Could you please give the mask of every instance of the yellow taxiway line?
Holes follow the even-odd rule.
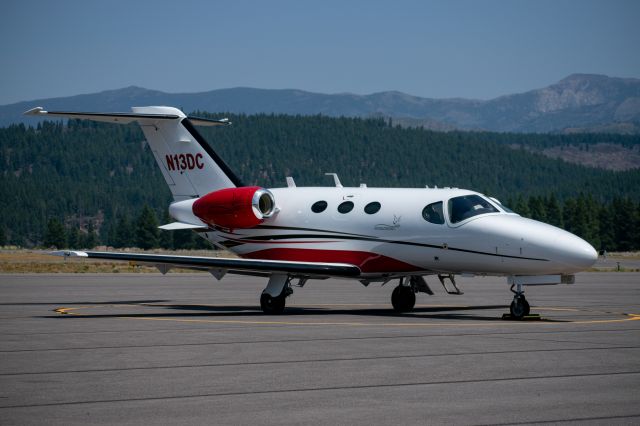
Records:
[[[115,318],[132,320],[165,321],[189,323],[231,324],[246,325],[277,325],[300,326],[339,326],[362,327],[453,327],[480,326],[492,326],[499,324],[594,324],[617,323],[640,320],[640,314],[612,313],[607,311],[608,314],[622,315],[626,318],[573,321],[569,320],[560,322],[538,321],[534,322],[522,321],[511,321],[507,322],[495,321],[466,323],[450,322],[429,323],[411,322],[413,323],[366,322],[312,321],[244,320],[194,319],[167,318],[155,317],[151,314],[147,317],[132,316],[124,314]],[[55,312],[66,315],[83,316],[83,314],[74,311],[103,307],[128,307],[135,306],[158,307],[165,307],[171,305],[156,305],[146,304],[142,305],[132,304],[122,304],[114,305],[107,304],[103,305],[92,305],[72,307],[63,307],[55,309]],[[536,307],[536,310],[547,311],[559,311],[580,312],[584,310],[576,308],[554,307]],[[307,306],[380,306],[376,304],[316,304]],[[465,308],[464,306],[454,305],[423,305],[419,307],[436,307]]]

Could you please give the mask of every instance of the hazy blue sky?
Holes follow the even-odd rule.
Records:
[[[484,99],[546,86],[572,73],[596,73],[625,77],[640,77],[640,1],[537,0],[533,1],[224,1],[79,1],[3,0],[0,9],[0,56],[2,63],[0,104],[33,99],[86,93],[134,85],[170,92],[191,92],[239,86],[266,88],[295,88],[326,93],[349,92],[363,94],[393,89],[425,97],[463,97]]]

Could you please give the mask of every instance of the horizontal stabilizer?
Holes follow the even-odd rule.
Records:
[[[182,117],[176,114],[151,114],[129,113],[104,113],[82,112],[52,111],[47,111],[40,107],[36,107],[25,112],[24,115],[40,116],[45,117],[49,116],[56,117],[61,117],[79,119],[86,119],[94,121],[117,123],[118,124],[127,124],[140,119],[165,120],[174,120]]]
[[[78,119],[86,119],[94,121],[108,122],[120,124],[126,124],[143,119],[160,120],[172,120],[185,118],[185,115],[178,110],[172,108],[162,107],[156,108],[160,111],[164,109],[167,113],[126,113],[121,112],[107,113],[83,112],[59,111],[47,111],[42,107],[36,107],[23,113],[24,115],[39,116],[46,117],[46,116],[71,118]],[[195,117],[188,117],[191,122],[195,125],[206,126],[222,126],[231,125],[231,123],[227,118],[219,119],[210,119]],[[169,110],[174,110],[181,113],[179,114],[168,113]]]
[[[158,228],[164,230],[174,230],[195,229],[207,229],[208,227],[207,225],[201,224],[194,224],[179,222],[173,222],[171,223],[159,226]]]

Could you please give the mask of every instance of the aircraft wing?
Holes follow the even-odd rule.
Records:
[[[64,250],[52,252],[49,254],[60,256],[128,261],[138,263],[149,264],[155,266],[164,274],[173,267],[210,271],[216,278],[221,278],[224,274],[229,273],[252,275],[268,275],[276,273],[288,274],[299,277],[315,277],[319,278],[334,277],[358,277],[361,273],[360,269],[353,264],[337,263],[304,262],[251,259],[218,258],[199,256],[189,256],[131,253],[88,251],[72,251]]]

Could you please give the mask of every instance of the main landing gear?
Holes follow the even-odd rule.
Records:
[[[392,291],[391,300],[393,308],[398,313],[408,312],[414,309],[416,298],[416,293],[425,293],[429,295],[433,295],[433,293],[423,276],[417,276],[400,277],[398,286]],[[453,274],[447,275],[437,275],[447,294],[459,295],[464,294],[457,285]],[[444,281],[448,279],[451,283],[452,289],[448,288]]]
[[[404,285],[403,280],[405,279],[401,278],[400,283],[393,291],[391,296],[391,300],[393,308],[397,313],[408,312],[414,308],[416,299],[415,291],[411,285]]]
[[[292,294],[293,292],[291,285],[292,278],[287,275],[275,274],[270,277],[267,287],[263,291],[260,298],[260,304],[262,311],[266,314],[271,314],[273,315],[282,314],[286,305],[286,298]],[[298,286],[302,287],[307,279],[301,278],[298,284]]]
[[[262,293],[260,299],[260,304],[262,311],[266,314],[280,314],[284,311],[286,303],[286,299],[287,295],[283,294],[274,297],[266,293]]]
[[[510,289],[514,296],[513,300],[510,306],[510,310],[511,318],[519,320],[530,314],[530,306],[526,299],[524,295],[523,284],[513,284]],[[517,288],[514,291],[514,285]]]
[[[410,276],[400,278],[398,286],[393,291],[391,297],[392,306],[395,311],[399,313],[412,311],[414,307],[416,299],[416,293],[425,293],[430,295],[434,294],[422,276]]]

